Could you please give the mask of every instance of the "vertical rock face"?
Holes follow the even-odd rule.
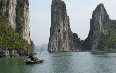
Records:
[[[51,52],[63,52],[72,51],[74,49],[73,42],[73,34],[70,27],[69,16],[67,15],[66,8],[66,3],[65,5],[64,1],[58,0],[54,0],[52,1],[51,10],[51,23],[50,32],[50,36],[48,46],[48,51]]]
[[[24,25],[24,32],[23,30],[24,34],[23,35],[24,39],[26,39],[30,45],[30,32],[29,28],[30,30],[29,23],[29,3],[27,1],[24,7],[24,21],[25,19],[24,23],[25,27]]]
[[[30,38],[29,23],[29,4],[28,0],[0,0],[0,22],[3,22],[7,24],[8,25],[9,25],[20,34],[21,34],[22,38],[24,38],[30,45]]]
[[[0,19],[5,19],[5,21],[0,20],[2,21],[0,22],[4,22],[9,25],[14,29],[16,28],[16,10],[17,0],[0,0]]]
[[[19,33],[20,33],[23,39],[27,40],[27,41],[30,45],[30,38],[29,23],[29,4],[28,0],[0,0],[0,22],[4,22],[8,25],[10,26]]]
[[[99,44],[100,46],[100,41],[102,36],[106,35],[106,34],[108,30],[109,19],[109,15],[107,14],[106,9],[105,9],[103,4],[99,4],[93,12],[92,18],[90,22],[90,31],[87,39],[85,39],[89,41],[89,44],[87,41],[86,45],[87,43],[88,45],[86,46],[90,46],[88,48],[92,49],[93,50],[94,50],[98,49]]]
[[[30,43],[30,37],[29,24],[29,4],[28,0],[17,0],[17,4],[16,13],[16,30],[21,34],[23,38],[27,40],[28,43]]]
[[[8,20],[7,18],[8,22],[7,21],[8,25],[10,25],[14,30],[16,27],[16,10],[17,0],[7,0],[7,11],[6,9],[7,13]]]
[[[5,22],[6,19],[5,20],[6,15],[6,12],[7,0],[0,0],[0,22],[2,22],[6,23],[6,20]]]

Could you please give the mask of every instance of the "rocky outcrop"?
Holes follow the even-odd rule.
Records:
[[[108,15],[106,10],[103,4],[99,4],[93,12],[92,17],[92,19],[90,19],[90,30],[88,36],[85,40],[81,40],[79,39],[77,34],[76,33],[72,33],[71,28],[70,30],[70,25],[69,18],[66,11],[66,6],[64,2],[60,0],[54,0],[52,1],[51,12],[51,20],[50,37],[48,47],[48,51],[51,52],[59,52],[76,51],[80,51],[97,50],[112,50],[116,49],[116,20],[111,20]]]
[[[28,0],[17,0],[16,14],[16,28],[17,32],[19,32],[26,41],[27,39],[27,41],[30,45],[30,33],[29,28],[30,30],[29,25],[29,4]]]
[[[7,0],[7,5],[6,9],[8,10],[6,10],[7,16],[7,21],[8,19],[7,24],[10,25],[14,30],[16,27],[16,10],[17,0]]]
[[[1,22],[4,22],[9,25],[14,29],[16,28],[16,12],[17,0],[0,0],[0,16]]]
[[[51,52],[64,52],[73,51],[74,47],[73,42],[74,44],[73,39],[73,34],[70,27],[69,16],[67,14],[66,7],[66,3],[65,5],[64,1],[58,0],[54,0],[52,1],[51,10],[51,23],[50,32],[50,36],[48,46],[48,51]]]
[[[6,24],[10,26],[20,34],[21,34],[22,38],[24,38],[30,45],[30,38],[29,23],[29,4],[28,0],[0,0],[0,22],[4,22]]]
[[[0,22],[2,22],[6,23],[6,12],[7,4],[7,0],[0,0]]]
[[[90,31],[87,39],[85,40],[86,44],[86,48],[94,50],[96,50],[101,49],[99,47],[101,42],[102,41],[100,41],[102,37],[103,37],[107,34],[109,25],[109,15],[107,13],[106,9],[105,9],[103,4],[99,4],[93,12],[92,17],[92,19],[90,21]]]

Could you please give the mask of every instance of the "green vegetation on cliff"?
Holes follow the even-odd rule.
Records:
[[[81,41],[77,34],[75,33],[73,33],[73,39],[75,50],[81,50]]]
[[[115,50],[116,48],[116,20],[110,20],[108,26],[109,24],[108,28],[107,33],[103,35],[101,35],[100,41],[98,42],[100,42],[98,46],[98,50],[113,50],[111,49]],[[81,49],[86,50],[92,50],[90,47],[91,43],[90,45],[90,41],[92,41],[92,38],[91,37],[87,38],[82,44],[81,42]]]
[[[0,23],[0,48],[3,49],[16,50],[29,51],[33,50],[34,46],[33,42],[30,43],[32,44],[28,44],[28,42],[23,39],[22,39],[21,35],[18,34],[20,33],[18,33],[9,26],[3,23]]]
[[[110,23],[108,31],[106,35],[102,37],[100,41],[100,46],[98,47],[105,50],[112,49],[116,49],[116,20],[110,20]]]

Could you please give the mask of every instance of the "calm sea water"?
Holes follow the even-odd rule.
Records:
[[[25,57],[9,58],[0,58],[0,73],[116,73],[116,53],[97,52],[96,53],[86,52],[73,52],[69,53],[39,53],[35,56],[37,57],[45,60],[45,62],[40,64],[27,65],[24,63]]]

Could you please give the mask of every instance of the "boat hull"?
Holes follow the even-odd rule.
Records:
[[[32,61],[27,61],[24,63],[28,64],[32,64],[43,63],[45,61],[43,60],[39,60],[35,61],[34,62]]]

